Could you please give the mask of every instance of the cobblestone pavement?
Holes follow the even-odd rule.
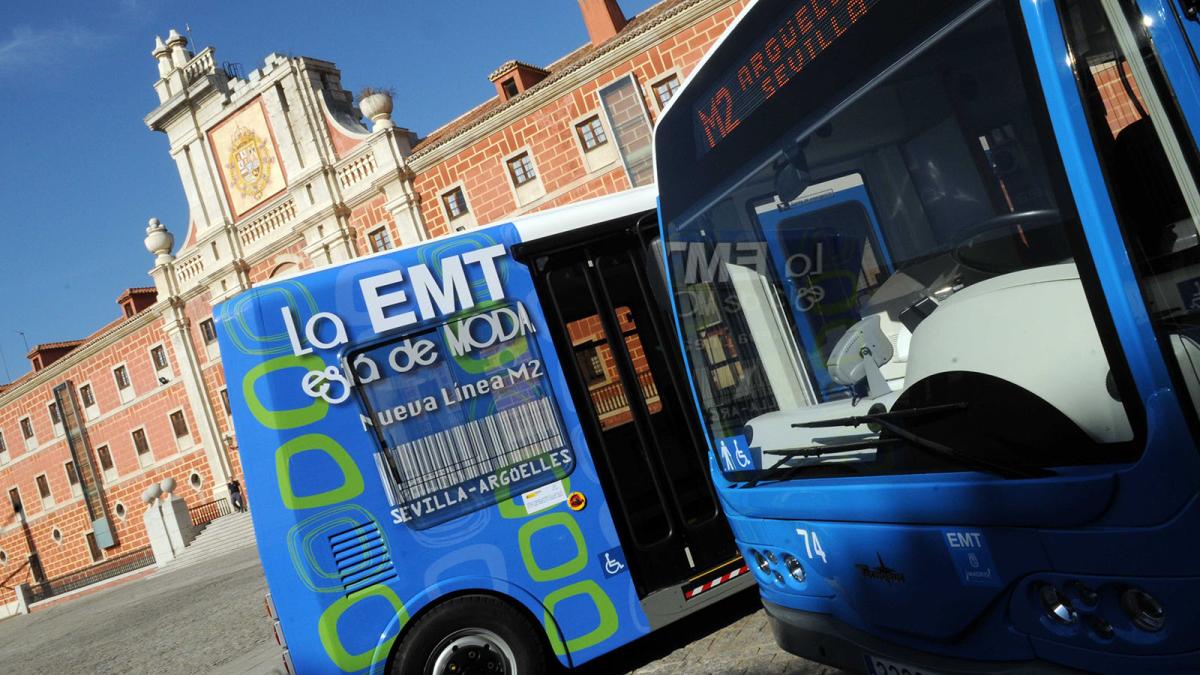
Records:
[[[137,580],[28,615],[0,621],[0,672],[17,674],[106,673],[216,673],[220,675],[264,675],[275,671],[280,657],[261,606],[266,587],[254,547],[230,553],[207,564]],[[677,623],[585,666],[578,675],[638,674],[727,675],[823,674],[837,672],[785,654],[776,647],[753,589]]]
[[[266,645],[276,648],[261,604],[266,587],[255,547],[236,551],[206,564],[141,579],[26,615],[0,621],[0,672],[17,674],[126,673],[235,673],[270,672],[278,658],[262,663]],[[245,660],[259,659],[257,667]]]
[[[637,675],[825,675],[841,672],[788,654],[776,646],[755,588],[751,589],[648,636],[612,654],[596,660],[578,671],[579,675],[607,675],[611,673],[627,673]]]

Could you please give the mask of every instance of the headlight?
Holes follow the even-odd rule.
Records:
[[[783,559],[784,564],[791,576],[798,582],[804,582],[806,576],[803,567],[798,559],[789,554],[784,554]]]
[[[1109,639],[1114,636],[1115,631],[1109,621],[1097,615],[1091,618],[1090,623],[1092,628],[1098,636],[1104,639]]]
[[[1060,594],[1052,584],[1043,584],[1038,591],[1043,609],[1048,617],[1056,623],[1063,625],[1072,625],[1077,619],[1077,614],[1070,604],[1069,600]]]
[[[756,549],[750,549],[751,556],[753,557],[756,567],[764,574],[769,574],[770,570],[770,564]]]
[[[1094,589],[1079,581],[1073,581],[1067,585],[1067,590],[1073,592],[1083,604],[1089,607],[1095,606],[1099,600],[1099,595]]]
[[[1137,628],[1149,632],[1156,632],[1162,629],[1165,623],[1165,610],[1159,601],[1147,592],[1136,588],[1129,588],[1121,595],[1121,606]]]

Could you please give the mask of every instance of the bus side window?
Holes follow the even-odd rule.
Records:
[[[1097,150],[1105,172],[1118,220],[1123,228],[1155,328],[1169,341],[1174,359],[1180,367],[1181,397],[1188,396],[1200,414],[1200,195],[1194,179],[1197,158],[1160,67],[1153,43],[1141,22],[1141,13],[1130,0],[1065,0],[1060,3],[1066,37]]]
[[[574,466],[574,456],[548,381],[546,366],[535,339],[535,330],[520,302],[483,311],[461,313],[448,322],[375,344],[350,355],[364,412],[363,423],[377,441],[376,464],[396,520],[421,530],[567,476]]]

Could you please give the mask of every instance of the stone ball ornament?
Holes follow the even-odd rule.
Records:
[[[174,490],[177,484],[176,480],[171,477],[167,477],[158,484],[161,489],[162,494],[165,496],[170,495]]]
[[[152,504],[159,496],[162,492],[162,487],[158,484],[152,484],[141,495],[143,501],[147,504]]]
[[[144,244],[147,250],[156,257],[156,264],[164,264],[174,260],[171,251],[174,245],[174,237],[157,218],[151,218],[148,223]]]

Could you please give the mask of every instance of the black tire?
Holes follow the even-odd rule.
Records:
[[[507,603],[495,597],[480,595],[470,595],[451,599],[435,607],[410,626],[397,647],[389,672],[393,675],[542,675],[547,672],[547,655],[541,637],[541,628]],[[452,662],[457,668],[452,670],[447,665]]]

